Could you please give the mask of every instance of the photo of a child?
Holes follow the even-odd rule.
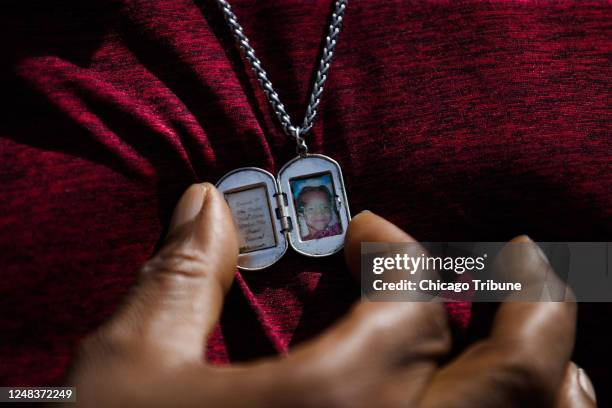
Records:
[[[298,221],[300,232],[300,236],[303,241],[312,240],[337,235],[342,233],[342,228],[339,222],[339,218],[335,202],[334,189],[330,173],[313,177],[291,180],[291,186],[295,205],[298,215]]]

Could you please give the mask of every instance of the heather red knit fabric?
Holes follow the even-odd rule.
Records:
[[[60,382],[80,338],[107,319],[135,279],[139,266],[154,253],[179,196],[190,183],[215,180],[236,167],[257,166],[274,173],[295,155],[295,146],[280,130],[252,73],[242,58],[213,0],[73,1],[23,1],[4,7],[0,22],[2,96],[5,102],[0,124],[0,377],[1,385],[47,385]],[[612,228],[611,121],[612,1],[431,1],[351,1],[313,131],[308,138],[311,151],[331,156],[342,164],[352,213],[367,209],[382,215],[423,241],[481,240],[502,241],[525,232],[537,240],[609,240]],[[323,259],[306,258],[289,251],[278,264],[261,272],[238,273],[207,355],[213,362],[224,363],[283,352],[329,327],[358,297],[358,289],[348,274],[341,254]],[[331,10],[331,0],[235,0],[231,4],[291,116],[301,121],[322,38]],[[608,324],[609,305],[583,306],[576,357],[594,379],[599,392],[607,374],[602,358],[610,360],[609,342],[597,335]],[[469,304],[448,306],[455,325],[463,328],[469,319]]]

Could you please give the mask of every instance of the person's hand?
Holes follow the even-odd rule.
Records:
[[[318,338],[294,349],[287,357],[267,358],[245,364],[217,367],[206,364],[203,359],[207,338],[219,318],[224,296],[231,284],[236,269],[238,242],[230,212],[221,194],[211,184],[191,186],[178,203],[164,247],[142,269],[139,282],[111,320],[84,341],[68,381],[77,388],[78,404],[85,406],[116,407],[194,406],[223,407],[464,407],[534,406],[594,407],[592,396],[581,385],[586,377],[568,362],[573,344],[576,312],[574,303],[502,303],[494,320],[490,337],[471,346],[456,359],[445,363],[451,346],[451,336],[444,307],[441,303],[359,302],[348,315]],[[371,213],[361,213],[353,219],[348,230],[345,251],[348,264],[354,274],[359,274],[360,241],[413,242],[410,236],[392,224]],[[243,338],[248,342],[249,332]]]

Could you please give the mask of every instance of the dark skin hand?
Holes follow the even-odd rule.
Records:
[[[219,318],[225,294],[231,285],[236,268],[238,243],[230,212],[222,195],[210,183],[192,185],[179,201],[163,249],[142,267],[139,281],[113,318],[85,340],[70,375],[70,384],[77,387],[78,404],[83,406],[118,407],[196,406],[231,407],[478,407],[542,406],[583,408],[596,406],[588,377],[569,361],[574,341],[576,306],[575,302],[537,303],[504,302],[496,313],[489,337],[474,343],[455,359],[446,362],[452,340],[445,309],[440,302],[364,302],[356,304],[349,314],[316,339],[295,348],[288,356],[262,359],[250,363],[223,367],[210,366],[203,361],[206,340]],[[414,242],[411,236],[379,216],[365,212],[354,217],[347,232],[345,255],[352,274],[359,276],[360,242]]]

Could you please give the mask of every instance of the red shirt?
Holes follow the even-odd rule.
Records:
[[[0,360],[0,382],[4,385],[48,385],[60,380],[81,337],[109,317],[136,277],[139,266],[154,253],[179,196],[190,183],[216,180],[234,167],[257,166],[274,173],[295,155],[295,145],[281,132],[253,75],[242,59],[214,0],[45,2],[4,8],[0,18],[4,109],[0,121]],[[331,156],[342,165],[352,212],[368,209],[382,215],[423,241],[481,240],[502,241],[525,232],[537,240],[609,240],[612,225],[610,92],[612,88],[610,1],[469,1],[350,1],[343,28],[309,143],[310,151]],[[303,257],[290,251],[277,264],[261,272],[238,273],[217,332],[210,341],[209,358],[216,364],[283,352],[322,331],[346,311],[359,295],[340,254],[322,260]],[[331,10],[331,0],[274,0],[263,2],[236,0],[231,4],[294,122],[301,121],[323,33]],[[610,361],[609,340],[599,334],[609,320],[609,305],[583,306],[576,357],[597,383],[606,382],[604,361]],[[469,304],[449,305],[454,324],[466,326]]]

